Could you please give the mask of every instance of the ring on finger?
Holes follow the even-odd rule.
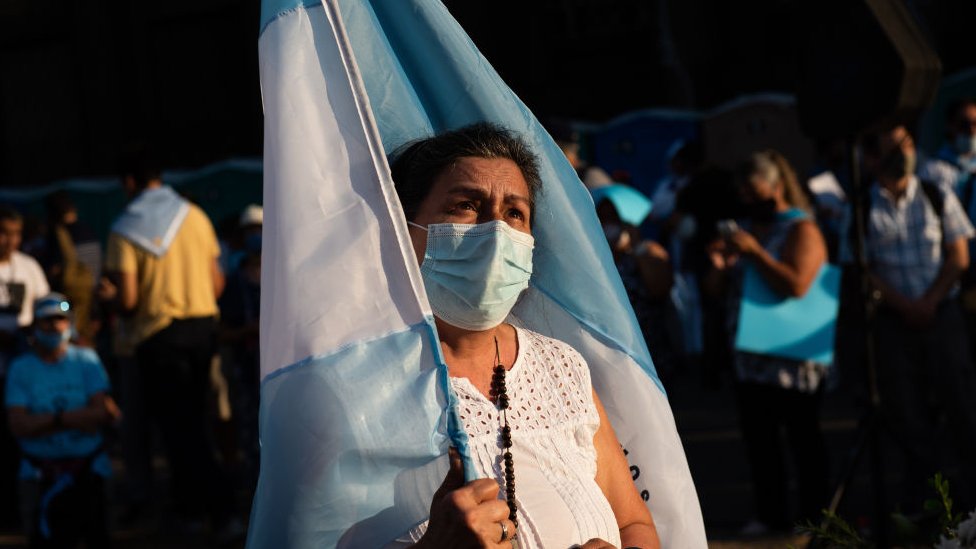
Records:
[[[501,537],[499,543],[506,541],[508,539],[509,535],[507,524],[503,521],[501,521],[497,524],[499,524],[501,528]]]

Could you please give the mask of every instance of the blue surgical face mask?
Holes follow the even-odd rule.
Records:
[[[70,329],[59,332],[49,332],[35,328],[34,333],[34,338],[38,345],[47,349],[56,349],[70,340],[71,334],[71,330]]]
[[[508,315],[523,290],[527,288],[532,272],[533,237],[512,228],[502,220],[481,224],[431,224],[426,227],[409,223],[428,232],[427,241],[421,272],[430,304],[434,314],[447,323],[468,330],[487,330],[500,324]]]

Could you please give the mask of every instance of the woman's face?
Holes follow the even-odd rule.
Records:
[[[509,159],[489,159],[474,157],[463,157],[447,168],[436,178],[426,199],[421,203],[413,222],[422,226],[439,223],[478,224],[499,220],[504,221],[514,229],[531,235],[531,222],[530,195],[526,181],[517,165]],[[413,246],[419,263],[423,260],[427,236],[426,232],[414,226],[408,226]]]
[[[743,204],[750,205],[776,199],[779,193],[779,186],[765,179],[761,176],[757,174],[752,174],[747,181],[740,183],[739,188],[740,198]]]

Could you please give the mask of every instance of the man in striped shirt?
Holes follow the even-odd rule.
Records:
[[[865,250],[872,283],[880,302],[875,324],[878,378],[886,424],[908,453],[909,480],[919,492],[907,494],[907,501],[921,502],[920,493],[927,478],[947,465],[936,461],[937,419],[943,410],[959,435],[957,449],[962,463],[976,464],[976,370],[971,360],[965,323],[957,297],[960,277],[970,264],[967,242],[975,232],[953,191],[915,176],[916,151],[912,137],[903,125],[869,136],[864,143],[864,164],[876,179],[867,196]],[[954,484],[963,500],[976,496],[976,477]]]

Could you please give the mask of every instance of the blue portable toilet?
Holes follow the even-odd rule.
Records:
[[[626,173],[628,183],[648,196],[652,196],[658,183],[667,173],[668,152],[677,140],[691,141],[700,137],[700,115],[693,111],[666,109],[649,109],[628,113],[608,122],[592,133],[590,141],[592,163],[604,169],[616,180],[623,179],[622,173]]]

